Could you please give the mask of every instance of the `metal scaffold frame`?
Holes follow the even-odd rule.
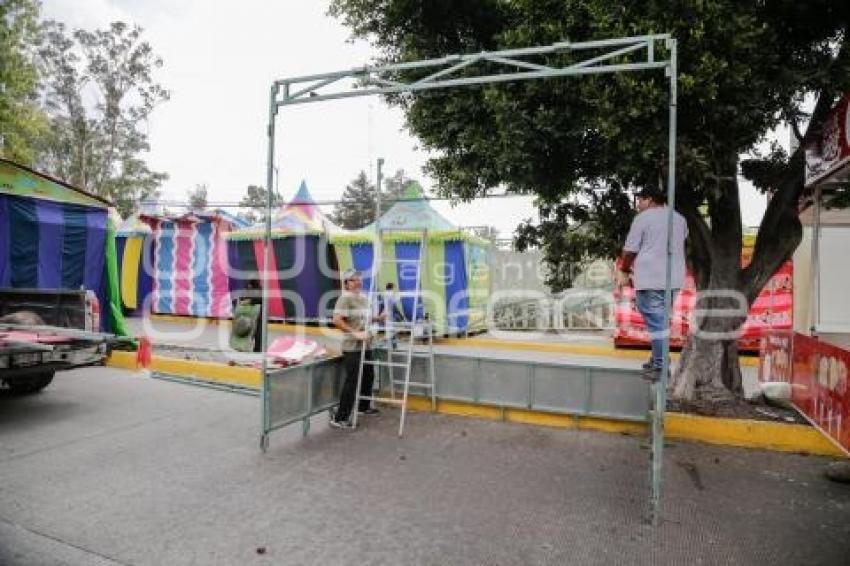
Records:
[[[390,95],[446,88],[471,86],[513,81],[658,70],[663,70],[669,80],[669,105],[667,197],[668,203],[666,281],[664,326],[669,329],[669,314],[671,303],[671,235],[675,202],[676,125],[677,91],[677,42],[669,33],[580,42],[564,41],[545,46],[445,56],[441,58],[376,66],[366,66],[340,71],[277,80],[272,83],[269,102],[267,173],[267,187],[273,187],[275,164],[275,122],[279,107],[372,95]],[[664,334],[664,358],[661,378],[655,388],[655,408],[652,419],[651,486],[649,513],[654,525],[658,520],[661,489],[664,434],[664,413],[669,363],[669,331]],[[262,294],[262,336],[263,352],[262,373],[264,384],[268,377],[268,293],[271,229],[272,191],[267,191]],[[588,54],[587,58],[561,66],[538,63],[530,59],[563,53]],[[659,44],[666,49],[666,60],[656,60],[656,48]],[[262,395],[264,427],[268,401],[264,385]],[[630,62],[615,62],[625,56],[636,59]],[[408,78],[420,70],[423,76]],[[493,68],[502,68],[504,72],[494,72]],[[485,68],[476,73],[476,66]]]

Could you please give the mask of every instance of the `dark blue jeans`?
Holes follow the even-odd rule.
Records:
[[[657,370],[661,370],[663,362],[663,339],[667,330],[664,326],[664,299],[665,291],[661,289],[636,290],[636,307],[643,317],[650,336],[652,352],[651,366]],[[674,289],[672,293],[671,304],[675,300],[678,290]]]

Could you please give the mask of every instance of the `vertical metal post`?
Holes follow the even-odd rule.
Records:
[[[818,332],[820,300],[819,254],[820,248],[820,211],[822,195],[822,190],[820,185],[816,185],[814,193],[814,201],[812,213],[812,234],[811,255],[810,264],[811,268],[810,279],[810,334],[815,337]]]
[[[376,192],[375,217],[376,227],[379,225],[377,223],[380,218],[381,214],[381,195],[383,175],[383,170],[384,158],[377,158],[377,169]]]
[[[663,329],[663,356],[661,376],[656,385],[656,399],[653,416],[652,425],[650,519],[653,525],[657,525],[660,512],[660,502],[662,478],[664,437],[664,415],[666,406],[668,375],[670,364],[670,311],[672,304],[672,231],[675,207],[676,157],[677,81],[677,41],[671,38],[666,40],[666,45],[670,52],[670,58],[667,73],[670,81],[669,106],[668,155],[667,211],[666,263]]]
[[[375,215],[374,227],[379,231],[379,220],[381,216],[381,195],[383,175],[383,170],[384,158],[377,158],[377,165],[376,188]],[[391,398],[394,398],[393,383],[393,367],[388,364],[386,372],[389,376],[391,388]],[[381,367],[376,365],[373,369],[374,373],[374,383],[381,384]],[[375,255],[374,247],[378,246],[383,247],[383,242],[381,238],[378,238],[377,243],[373,248],[373,258],[378,257],[378,261],[382,261],[383,249],[380,250],[380,256]],[[376,262],[373,277],[377,277],[380,272],[380,264]],[[392,348],[387,348],[387,361],[392,363]],[[374,287],[376,293],[381,293],[379,282]]]
[[[267,182],[266,187],[267,195],[264,241],[264,255],[261,293],[262,297],[261,306],[262,353],[261,368],[261,377],[263,385],[261,389],[262,401],[262,420],[264,435],[268,433],[267,419],[268,411],[268,397],[266,383],[268,376],[268,362],[267,358],[268,342],[268,303],[269,271],[271,236],[271,223],[272,195],[274,183],[274,159],[275,121],[277,110],[277,96],[279,88],[278,83],[273,83],[270,90],[269,111],[269,120],[267,129],[268,143],[267,166]]]

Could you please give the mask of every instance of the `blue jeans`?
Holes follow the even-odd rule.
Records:
[[[665,291],[661,289],[636,290],[636,307],[643,317],[650,336],[652,353],[651,361],[653,369],[661,371],[663,362],[663,342],[666,330],[664,326],[664,299]],[[671,305],[675,300],[678,290],[672,290]]]

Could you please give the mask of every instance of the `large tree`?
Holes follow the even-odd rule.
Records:
[[[41,168],[75,185],[112,200],[124,216],[133,211],[142,199],[156,195],[160,185],[167,178],[167,174],[150,170],[144,157],[149,148],[146,126],[148,118],[158,104],[168,99],[169,93],[154,80],[153,73],[163,62],[142,37],[142,28],[115,21],[106,29],[91,31],[78,29],[69,33],[62,23],[49,22],[44,25],[44,43],[39,53],[45,79],[45,100],[50,119],[50,134],[45,140],[38,160]]]
[[[778,267],[788,259],[802,238],[798,210],[803,194],[803,150],[753,155],[767,134],[783,122],[790,123],[803,145],[815,137],[829,108],[850,86],[850,46],[847,39],[850,3],[831,0],[777,0],[770,2],[635,0],[334,0],[330,11],[352,29],[354,36],[369,39],[381,52],[381,61],[415,60],[460,53],[665,32],[679,40],[677,207],[689,224],[689,257],[700,291],[738,291],[748,307]],[[569,233],[595,238],[595,251],[616,255],[629,224],[627,193],[632,188],[663,185],[667,151],[667,79],[657,72],[524,82],[426,92],[389,98],[404,109],[410,130],[438,155],[428,165],[444,194],[468,200],[499,184],[514,192],[537,195],[541,225],[524,227],[521,236],[542,241],[551,264],[571,256],[563,248],[572,245]],[[730,333],[741,326],[744,317],[704,317],[687,343],[672,392],[680,398],[742,392],[736,340]],[[756,242],[752,263],[744,269],[740,264],[742,236],[739,182],[740,172],[772,194]],[[573,54],[559,52],[540,60],[561,64],[576,60]],[[730,305],[728,299],[712,298],[699,305],[716,311]],[[809,95],[816,102],[811,113],[803,112]]]
[[[33,0],[3,0],[0,4],[0,156],[30,165],[34,157],[34,147],[38,138],[44,134],[47,122],[45,114],[38,105],[38,74],[35,62],[35,50],[38,40],[38,19],[39,3]]]

